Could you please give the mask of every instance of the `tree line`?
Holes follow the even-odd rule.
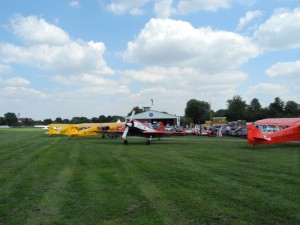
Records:
[[[268,118],[284,118],[300,117],[300,105],[294,101],[289,101],[285,102],[278,97],[275,98],[273,102],[266,107],[262,107],[258,99],[256,98],[252,99],[248,104],[239,95],[235,95],[232,99],[227,100],[227,109],[220,109],[216,111],[211,110],[209,102],[194,99],[190,99],[186,104],[185,113],[181,120],[182,125],[191,123],[198,124],[202,124],[211,119],[212,116],[217,117],[226,117],[228,121],[244,120],[251,122],[261,119]],[[5,113],[4,117],[0,117],[0,125],[17,126],[23,126],[46,125],[53,123],[66,124],[95,123],[103,123],[121,121],[125,121],[124,117],[115,115],[113,116],[107,116],[101,115],[98,117],[93,117],[89,119],[86,117],[73,117],[71,120],[58,117],[54,120],[48,118],[43,120],[34,120],[30,118],[18,118],[16,114],[12,112]],[[143,112],[143,110],[137,106],[135,109],[137,113]],[[127,114],[130,115],[131,111]]]
[[[62,124],[71,124],[92,123],[102,123],[115,122],[119,120],[123,122],[125,118],[121,116],[107,116],[101,115],[98,117],[86,118],[88,117],[74,117],[70,120],[71,119],[63,119],[60,117],[58,117],[54,120],[53,120],[49,118],[42,120],[34,120],[30,118],[18,118],[16,114],[11,112],[7,112],[9,113],[4,114],[4,117],[0,117],[0,125],[17,126],[25,126],[44,125],[48,125],[53,123]]]
[[[273,102],[266,107],[262,107],[262,106],[257,98],[253,98],[248,105],[245,100],[243,100],[241,96],[236,95],[231,99],[227,100],[227,109],[220,109],[215,112],[210,109],[210,105],[208,102],[202,101],[196,99],[192,99],[188,101],[185,109],[185,115],[183,119],[187,123],[191,122],[197,124],[202,124],[206,121],[211,119],[210,116],[219,117],[226,117],[227,121],[245,120],[249,122],[253,122],[260,119],[269,118],[287,118],[300,117],[300,105],[294,101],[290,101],[284,102],[280,97],[276,97]]]

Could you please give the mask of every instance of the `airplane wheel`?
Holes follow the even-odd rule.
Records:
[[[127,145],[128,144],[128,140],[124,140],[124,144]]]
[[[149,140],[147,140],[146,144],[149,145],[151,144],[151,141]]]

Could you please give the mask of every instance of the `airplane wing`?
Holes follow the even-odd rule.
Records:
[[[294,125],[300,123],[300,118],[267,118],[269,119],[265,119],[259,120],[254,122],[255,125],[263,125],[280,126],[284,126],[289,127]]]

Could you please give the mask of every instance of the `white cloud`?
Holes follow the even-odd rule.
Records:
[[[61,84],[69,86],[73,85],[82,86],[100,86],[104,87],[104,86],[109,89],[110,88],[113,90],[121,83],[116,80],[109,79],[101,77],[96,75],[90,74],[83,74],[81,75],[61,76],[55,76],[54,75],[53,80]]]
[[[172,12],[172,7],[171,7],[173,0],[156,0],[155,3],[154,10],[157,17],[162,18],[168,18],[169,16]]]
[[[275,11],[273,15],[265,23],[261,24],[257,30],[254,35],[254,40],[260,45],[262,49],[269,50],[282,50],[287,49],[300,48],[300,8],[296,8],[292,11],[286,10],[279,10]]]
[[[194,86],[198,88],[199,83],[203,87],[210,85],[217,85],[221,83],[227,85],[229,84],[234,86],[245,80],[247,77],[247,75],[241,72],[235,71],[231,71],[216,73],[205,73],[198,69],[190,67],[191,68],[185,67],[181,68],[177,67],[147,67],[142,70],[127,70],[122,73],[135,81],[147,83],[157,84],[176,87],[176,88],[183,87],[188,87],[187,90]]]
[[[148,2],[151,0],[111,0],[111,3],[107,4],[106,7],[107,10],[113,13],[120,15],[124,14],[128,12],[133,15],[139,15],[143,13],[142,9],[140,8],[143,6]]]
[[[1,64],[0,65],[0,74],[6,74],[11,73],[12,69],[9,65]]]
[[[1,93],[1,96],[9,97],[13,98],[17,98],[21,99],[26,98],[45,98],[47,95],[45,93],[41,93],[43,92],[31,88],[19,87],[7,87],[3,89]]]
[[[241,18],[240,17],[239,23],[237,29],[237,30],[241,30],[245,28],[244,27],[251,23],[253,20],[257,18],[262,16],[262,12],[258,10],[254,11],[251,11],[247,12],[245,16]]]
[[[166,66],[194,67],[206,72],[214,72],[234,69],[238,67],[249,59],[258,55],[260,51],[252,44],[248,38],[231,32],[221,31],[215,31],[210,28],[194,28],[189,22],[178,21],[167,19],[151,19],[145,26],[136,39],[128,43],[127,50],[124,54],[125,59],[131,62],[154,66]]]
[[[213,100],[215,109],[224,108],[226,100],[232,97],[235,93],[235,89],[243,82],[247,79],[247,75],[238,71],[231,71],[216,73],[204,73],[195,68],[163,67],[147,67],[142,70],[127,70],[122,73],[135,82],[139,88],[131,97],[131,101],[136,98],[136,105],[151,98],[159,100],[155,106],[165,110],[164,107],[168,106],[169,110],[179,114],[178,110],[179,104],[186,104],[185,103],[190,99],[195,97],[205,101]],[[182,109],[186,106],[181,105]]]
[[[11,26],[15,35],[27,44],[31,45],[34,44],[42,44],[59,45],[68,43],[70,40],[69,35],[59,27],[47,23],[44,19],[33,16],[24,17],[18,14],[11,19]]]
[[[221,31],[215,31],[210,28],[202,28],[196,29],[190,24],[186,22],[167,19],[151,19],[134,41],[128,43],[127,50],[124,54],[125,59],[129,61],[141,64],[147,66],[139,70],[126,70],[121,72],[139,87],[135,91],[130,97],[132,102],[138,104],[152,98],[157,99],[155,108],[160,108],[161,110],[172,111],[182,115],[184,112],[178,112],[179,108],[184,109],[187,101],[192,98],[196,98],[206,101],[212,100],[214,109],[225,108],[226,100],[230,99],[236,92],[237,87],[243,83],[247,78],[247,74],[236,70],[250,58],[257,56],[259,52],[258,48],[254,45],[245,37],[231,32]],[[167,105],[169,109],[164,109]]]
[[[9,79],[2,79],[0,76],[0,83],[1,83],[11,86],[11,85],[14,86],[26,86],[30,84],[30,81],[27,80],[21,77],[17,76],[18,77],[14,77]]]
[[[166,18],[172,14],[187,14],[198,11],[216,11],[220,9],[229,8],[231,4],[235,1],[239,2],[239,0],[181,0],[177,1],[171,0],[111,0],[109,4],[105,4],[104,0],[99,0],[100,4],[101,5],[106,8],[106,10],[115,14],[122,15],[126,13],[129,13],[133,15],[139,15],[143,14],[143,9],[141,8],[150,2],[154,2],[154,12],[158,18]],[[171,5],[174,4],[174,7]]]
[[[272,78],[275,80],[280,80],[281,83],[284,83],[290,85],[295,86],[295,85],[299,87],[300,83],[300,59],[299,61],[291,62],[279,62],[273,65],[269,68],[266,70],[266,74],[271,78]]]
[[[80,2],[76,0],[73,0],[69,2],[69,4],[71,7],[78,8],[80,7]]]
[[[230,6],[231,0],[181,0],[178,2],[177,11],[180,14],[187,14],[193,12],[202,10],[209,11],[216,11],[221,8],[227,8]]]
[[[64,31],[57,27],[48,23],[42,19],[37,19],[35,16],[23,17],[19,15],[13,19],[12,25],[18,37],[30,44],[26,47],[9,44],[0,44],[0,54],[2,62],[7,64],[12,63],[20,64],[30,66],[39,69],[57,74],[79,74],[83,72],[98,74],[111,74],[114,72],[107,66],[103,56],[105,51],[105,47],[104,43],[91,41],[90,42],[78,41],[72,41]]]
[[[262,83],[255,85],[251,86],[246,90],[245,95],[248,96],[248,99],[253,99],[254,97],[253,96],[257,97],[262,105],[264,107],[268,106],[273,101],[275,97],[279,97],[282,99],[288,99],[290,100],[293,93],[289,88],[289,87],[279,84],[275,83]]]
[[[271,95],[271,96],[278,95],[282,94],[288,90],[283,86],[279,84],[269,83],[261,83],[253,86],[251,86],[249,87],[247,93],[249,94],[253,94],[257,96],[266,95],[272,94]]]

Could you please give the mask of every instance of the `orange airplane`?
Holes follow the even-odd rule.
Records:
[[[274,144],[293,141],[299,141],[300,139],[300,118],[277,118],[275,119],[265,119],[254,122],[254,124],[250,124],[247,128],[248,132],[248,142],[254,146],[260,144]],[[264,133],[259,130],[258,127],[264,125],[276,127],[279,130],[272,133]]]

